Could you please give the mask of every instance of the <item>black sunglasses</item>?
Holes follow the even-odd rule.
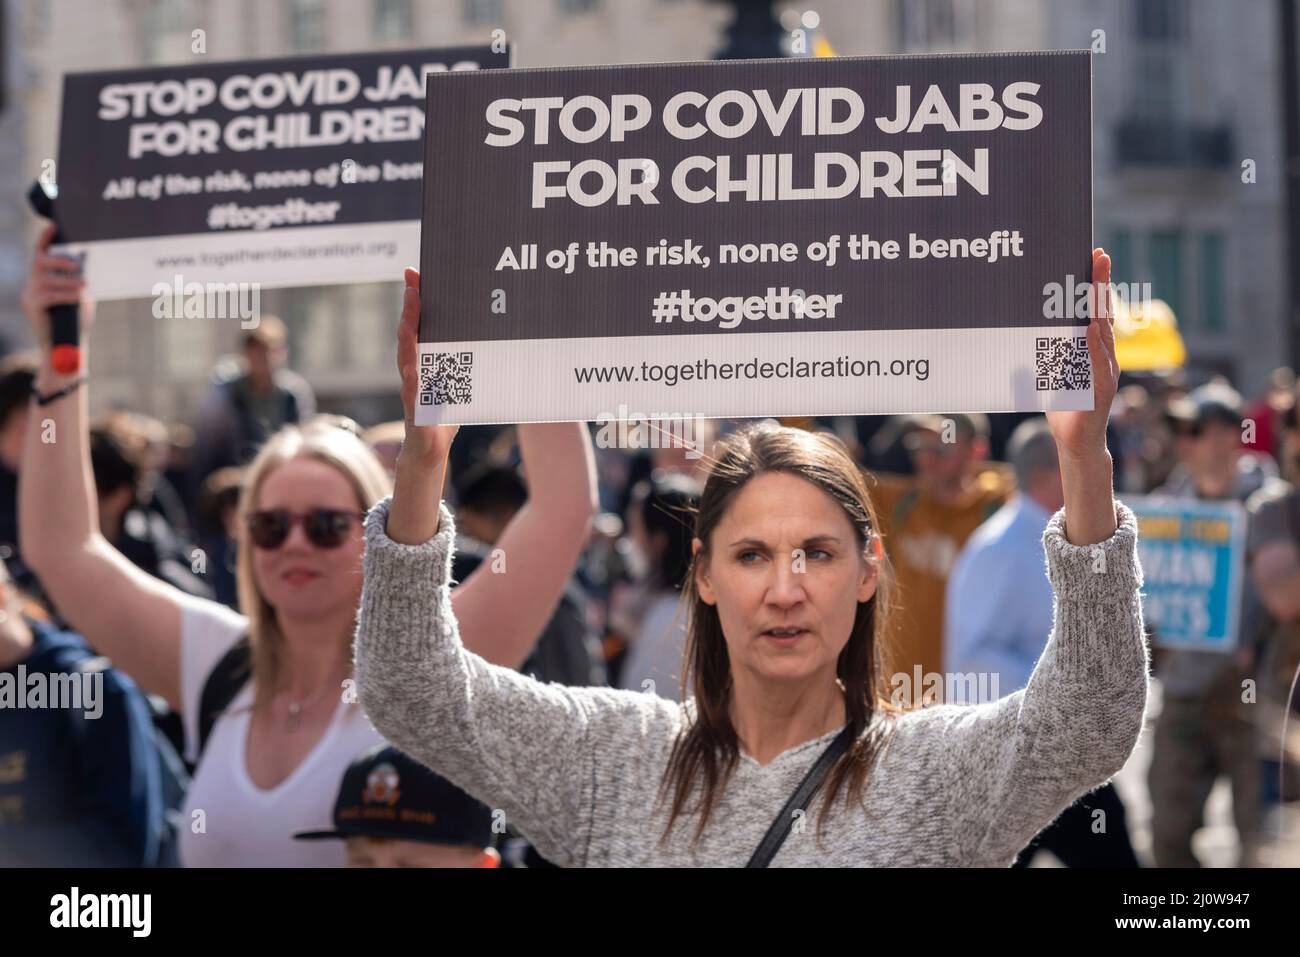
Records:
[[[283,509],[268,510],[253,512],[247,518],[247,527],[250,539],[256,547],[268,550],[277,549],[283,545],[295,524],[301,522],[306,536],[313,545],[326,549],[338,548],[346,541],[353,519],[364,520],[364,513],[318,508],[301,515],[295,514]]]

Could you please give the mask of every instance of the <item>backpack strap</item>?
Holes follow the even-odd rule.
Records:
[[[208,675],[201,691],[197,724],[198,736],[198,756],[200,760],[216,721],[247,683],[251,673],[251,646],[249,636],[245,633],[223,656]]]
[[[766,868],[788,836],[793,826],[794,812],[806,810],[833,764],[846,750],[850,742],[850,726],[846,725],[824,750],[781,810],[747,864],[746,868]]]

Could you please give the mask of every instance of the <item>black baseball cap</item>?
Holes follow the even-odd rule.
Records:
[[[306,840],[360,836],[484,848],[492,843],[492,817],[489,809],[446,780],[391,746],[377,745],[358,756],[345,771],[333,813],[334,829],[295,833],[295,839]]]

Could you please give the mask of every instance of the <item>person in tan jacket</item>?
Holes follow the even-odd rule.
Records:
[[[976,529],[1006,502],[1014,488],[1014,477],[1005,465],[987,462],[989,425],[983,415],[914,416],[905,442],[917,472],[912,476],[878,474],[872,495],[880,517],[885,548],[895,571],[902,610],[899,614],[887,662],[890,672],[912,676],[919,665],[921,676],[942,673],[944,605],[947,578],[959,552]],[[919,700],[921,689],[918,682],[910,682],[915,697]]]

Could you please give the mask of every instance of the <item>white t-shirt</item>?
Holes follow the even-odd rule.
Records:
[[[342,840],[297,841],[291,836],[297,831],[329,829],[343,771],[362,750],[384,741],[358,706],[340,702],[323,737],[286,780],[271,790],[259,789],[248,776],[246,755],[253,691],[250,680],[214,725],[188,793],[180,829],[180,860],[185,867],[342,867],[347,863]],[[225,652],[249,630],[246,618],[217,603],[188,597],[182,605],[181,636],[181,691],[187,758],[196,758],[199,700],[206,678]],[[203,810],[204,833],[196,833],[196,810]]]

